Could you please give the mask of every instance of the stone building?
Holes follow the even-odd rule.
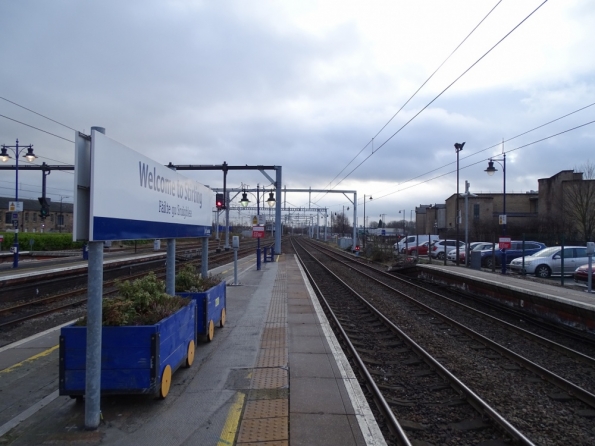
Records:
[[[551,177],[538,180],[538,190],[524,193],[506,193],[506,212],[508,233],[566,233],[572,230],[586,239],[595,232],[595,180],[583,180],[583,173],[570,170],[563,170]],[[480,193],[468,198],[468,210],[465,207],[465,197],[458,197],[460,214],[459,233],[462,239],[465,229],[466,216],[468,211],[468,225],[470,233],[475,233],[472,239],[501,232],[500,216],[504,214],[504,194],[490,194]],[[444,204],[422,205],[416,208],[416,229],[418,233],[437,234],[443,237],[453,238],[456,234],[456,193],[447,198]],[[591,219],[593,224],[575,222],[579,218],[578,205],[569,203],[570,192],[574,190],[587,191],[591,193],[593,202],[588,202],[589,198],[582,198],[585,202],[582,210],[582,219]]]
[[[40,205],[38,200],[24,199],[18,200],[23,202],[23,212],[18,213],[18,218],[19,232],[57,232],[72,233],[73,227],[73,203],[50,202],[50,212],[44,221],[40,217]],[[9,202],[14,201],[14,198],[0,197],[0,232],[14,232],[13,213],[9,211]]]

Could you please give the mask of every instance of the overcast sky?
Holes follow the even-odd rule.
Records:
[[[374,198],[365,204],[369,221],[401,219],[421,204],[442,203],[456,191],[456,142],[467,142],[460,154],[460,192],[468,179],[472,192],[502,192],[502,169],[490,178],[485,172],[488,158],[506,152],[506,192],[536,191],[539,179],[595,161],[595,94],[595,3],[591,0],[550,0],[531,15],[543,0],[498,0],[277,1],[51,0],[0,1],[0,145],[33,144],[38,163],[74,165],[74,129],[88,134],[91,126],[105,126],[107,136],[163,164],[281,165],[286,188],[357,190],[361,215],[364,194]],[[73,173],[54,172],[47,178],[48,196],[54,201],[72,202]],[[41,172],[20,172],[20,198],[35,198],[41,195]],[[228,174],[228,187],[271,185],[259,172],[237,171]],[[313,205],[335,212],[352,205],[344,195],[312,193]],[[222,187],[222,173],[183,172],[210,187]],[[14,196],[15,171],[0,171],[0,196]],[[287,201],[293,206],[308,206],[308,194],[287,193]],[[583,108],[576,113],[535,130],[528,131]],[[448,57],[447,61],[419,91],[415,93]]]

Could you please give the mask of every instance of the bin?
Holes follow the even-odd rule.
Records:
[[[161,247],[160,248],[161,241],[159,239],[155,239],[157,240],[154,240],[154,248],[153,246],[154,251],[159,251]]]
[[[471,251],[470,254],[470,267],[473,269],[480,270],[481,268],[481,252],[479,251]]]

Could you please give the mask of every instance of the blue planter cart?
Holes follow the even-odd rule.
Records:
[[[204,292],[194,293],[189,292],[175,293],[181,297],[190,298],[196,302],[197,322],[197,334],[205,336],[210,343],[214,336],[214,327],[217,322],[223,328],[226,321],[226,281],[222,281],[221,283]]]
[[[182,364],[189,368],[194,360],[195,344],[197,333],[195,301],[154,325],[138,326],[102,326],[101,391],[102,395],[113,394],[154,394],[163,399],[168,395],[172,375]],[[59,394],[79,398],[85,394],[87,327],[71,325],[62,328],[60,337]]]

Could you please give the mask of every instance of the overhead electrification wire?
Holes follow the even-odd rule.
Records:
[[[68,142],[74,143],[74,141],[68,139],[52,133],[41,129],[36,127],[22,122],[4,115],[0,114],[0,117],[16,122],[20,124],[34,129],[50,135],[64,140]]]
[[[565,130],[531,142],[509,150],[504,151],[507,154],[552,138],[581,128],[595,123],[595,119],[583,124]],[[420,182],[377,197],[374,200],[376,201],[399,192],[421,185],[453,173],[457,170],[452,170],[439,175]],[[483,163],[492,157],[488,157],[460,168],[459,170],[463,170],[481,163]],[[434,172],[432,171],[427,173]]]
[[[506,143],[525,135],[531,132],[544,127],[555,122],[579,112],[584,110],[595,105],[595,102],[580,108],[557,118],[540,125],[517,135],[470,154],[461,158],[461,161],[477,155],[478,154],[499,146],[503,143]],[[454,161],[444,165],[426,172],[402,182],[398,184],[400,185],[405,184],[432,173],[442,169],[452,164],[457,163]],[[422,182],[417,184],[423,184]],[[481,160],[482,162],[486,160]]]
[[[460,75],[436,96],[425,106],[419,111],[378,147],[374,152],[369,155],[336,184],[335,186],[331,187],[331,190],[338,186],[371,157],[375,153],[399,133],[418,116],[449,89],[492,51],[536,12],[549,0],[545,0],[512,29],[506,34],[495,44]]]
[[[334,187],[339,185],[364,163],[375,153],[386,144],[426,109],[449,89],[476,65],[492,51],[511,34],[527,20],[549,0],[545,0],[502,38],[477,60],[444,89],[410,119],[377,148],[375,152],[369,155],[353,169],[338,183]]]
[[[37,112],[12,101],[6,98],[2,97],[0,97],[3,100],[17,106],[37,115],[42,117],[62,126],[71,130],[76,131],[76,129],[74,129],[64,124],[50,118]]]
[[[371,141],[367,143],[341,171],[329,182],[328,186],[331,186],[333,181],[367,148],[372,143],[372,155],[378,148],[375,151],[373,146],[374,140],[393,120],[404,108],[417,94],[434,76],[442,67],[477,29],[488,17],[496,8],[500,4],[502,0],[499,0],[498,2],[455,48],[434,71],[407,100],[376,134],[372,137]]]

